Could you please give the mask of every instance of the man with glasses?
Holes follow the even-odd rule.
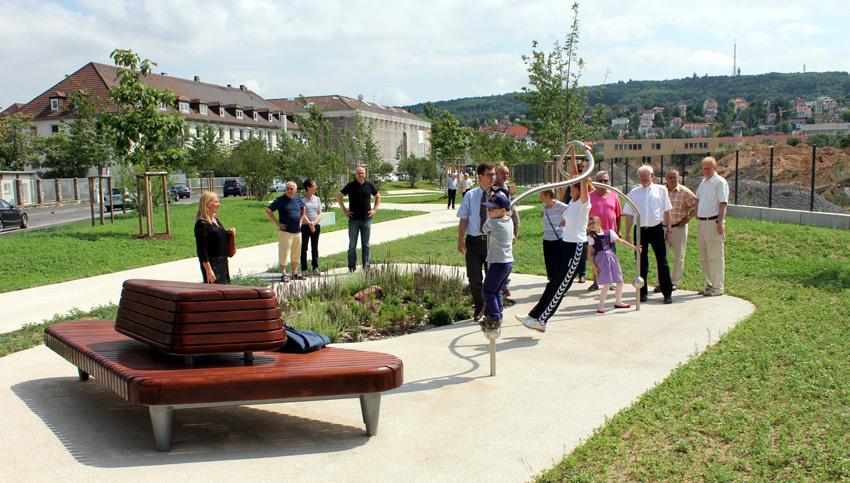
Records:
[[[285,193],[274,200],[265,210],[267,216],[279,229],[278,233],[279,245],[279,263],[281,270],[281,282],[287,282],[286,269],[287,260],[291,262],[292,279],[302,279],[298,272],[298,266],[301,249],[301,221],[305,213],[305,207],[300,197],[295,196],[297,187],[294,181],[288,181],[285,186]],[[278,211],[279,219],[275,219],[273,211]]]
[[[356,248],[358,236],[361,236],[361,252],[362,268],[367,271],[370,267],[370,246],[371,220],[379,206],[381,197],[376,188],[372,183],[366,180],[365,168],[361,166],[355,169],[355,180],[350,182],[340,190],[337,196],[338,203],[348,221],[349,242],[348,253],[348,267],[350,272],[354,272],[356,268]],[[343,200],[345,196],[349,196],[349,210],[345,206]],[[371,196],[375,198],[374,207],[371,206]]]
[[[487,193],[493,185],[495,178],[495,169],[493,163],[481,162],[476,169],[479,183],[479,187],[466,192],[456,216],[460,219],[458,230],[458,251],[465,255],[467,276],[474,304],[474,321],[480,322],[483,316],[484,300],[482,294],[483,275],[482,270],[486,267],[487,247],[487,239],[482,229],[488,218],[487,210],[483,203],[488,201]]]
[[[596,216],[600,218],[602,231],[613,230],[619,237],[621,228],[622,212],[619,196],[604,187],[597,186],[589,195],[591,206],[589,216]],[[596,176],[597,183],[610,184],[610,178],[607,171],[599,171]],[[595,280],[587,290],[593,291],[599,289]]]

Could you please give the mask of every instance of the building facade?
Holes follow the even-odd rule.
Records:
[[[378,147],[381,159],[396,168],[398,164],[396,155],[400,147],[404,153],[420,157],[428,156],[430,152],[431,123],[401,108],[385,106],[359,99],[336,95],[307,97],[306,101],[322,110],[325,118],[330,121],[336,133],[346,130],[353,132],[357,130],[357,116],[362,117],[364,121],[374,123],[374,140]],[[289,121],[297,124],[297,114],[306,115],[306,106],[297,98],[281,98],[268,100],[278,109],[282,110]]]

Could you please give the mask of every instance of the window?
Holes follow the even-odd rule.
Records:
[[[226,111],[224,107],[220,107],[219,110],[219,114],[221,117],[225,117],[225,115]]]
[[[254,121],[258,121],[259,119],[259,114],[256,112],[254,112],[253,115]]]
[[[244,117],[243,111],[241,109],[237,109],[236,112],[236,118],[239,119],[243,119]]]
[[[58,111],[59,109],[59,99],[57,99],[53,98],[55,99],[50,99],[50,107],[51,111]]]
[[[158,108],[163,111],[166,110],[166,106],[165,106],[164,102],[160,101],[158,103]]]
[[[203,115],[208,115],[208,106],[203,104],[202,103],[199,107],[200,114]]]
[[[270,113],[269,116],[269,122],[274,123],[275,121],[275,119],[274,114]]]
[[[51,125],[51,134],[59,133],[59,125]]]
[[[181,101],[180,103],[179,101],[179,106],[180,112],[185,113],[189,113],[189,104],[190,103]]]
[[[651,145],[651,149],[654,150],[661,150],[661,143],[652,143]]]

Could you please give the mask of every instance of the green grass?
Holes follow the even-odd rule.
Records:
[[[23,289],[193,257],[196,253],[193,228],[197,204],[176,204],[169,207],[173,240],[133,239],[139,232],[138,216],[133,213],[116,215],[114,224],[91,226],[91,221],[83,221],[64,226],[8,235],[0,238],[0,253],[5,254],[0,261],[0,273],[7,275],[0,278],[0,293]],[[248,201],[241,198],[221,199],[219,218],[226,227],[236,227],[237,248],[276,242],[276,230],[266,216],[264,210],[268,203],[259,201]],[[379,210],[375,217],[375,223],[422,213],[413,211]],[[165,233],[164,213],[157,209],[154,215],[154,232]],[[345,228],[345,223],[323,226],[324,233]],[[342,212],[334,207],[338,220],[342,220]]]

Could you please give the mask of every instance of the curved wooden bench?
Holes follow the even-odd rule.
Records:
[[[198,356],[193,367],[185,366],[182,358],[155,351],[148,345],[115,332],[114,322],[101,320],[81,320],[55,324],[45,330],[45,344],[78,368],[80,379],[86,381],[90,375],[129,402],[149,406],[157,450],[166,451],[170,450],[172,410],[182,408],[271,403],[342,398],[359,398],[367,436],[376,434],[379,417],[381,393],[401,386],[403,382],[403,364],[399,358],[387,354],[329,347],[309,354],[289,354],[273,352],[256,352],[252,364],[246,364],[239,353],[227,353]]]

